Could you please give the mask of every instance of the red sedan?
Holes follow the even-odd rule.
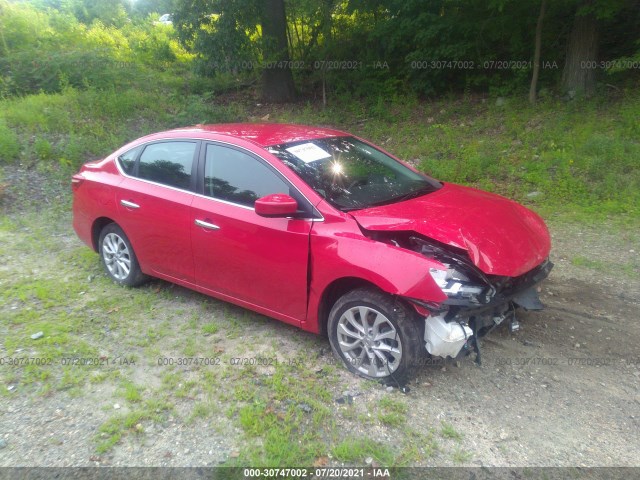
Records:
[[[426,355],[453,358],[473,352],[480,358],[478,338],[503,321],[516,328],[515,308],[541,309],[535,286],[549,274],[550,237],[540,216],[507,198],[470,188],[434,180],[370,143],[344,132],[307,126],[270,124],[228,124],[199,126],[153,134],[134,141],[100,161],[85,164],[72,180],[74,228],[81,239],[99,253],[108,275],[120,285],[137,286],[150,276],[173,282],[311,331],[328,335],[333,351],[351,371],[368,378],[403,377]]]

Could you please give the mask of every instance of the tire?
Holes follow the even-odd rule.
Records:
[[[329,315],[328,324],[329,339],[334,354],[341,359],[350,371],[360,376],[374,380],[390,381],[398,384],[404,384],[410,377],[421,356],[423,348],[421,330],[415,314],[410,308],[390,295],[370,288],[360,288],[347,293],[336,302]],[[364,330],[362,319],[364,315],[368,328]]]
[[[145,282],[148,277],[142,273],[136,255],[128,238],[121,228],[116,223],[112,223],[105,226],[100,233],[99,242],[99,252],[101,260],[106,272],[112,280],[121,285],[131,287],[137,286]]]

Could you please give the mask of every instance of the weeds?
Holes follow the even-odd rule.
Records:
[[[349,438],[340,442],[332,449],[332,453],[337,460],[353,463],[363,463],[369,457],[381,465],[386,466],[390,466],[394,464],[395,456],[392,450],[383,444],[370,439],[358,438]]]
[[[450,424],[442,421],[441,426],[440,435],[444,438],[460,441],[463,435],[456,431],[454,427]]]
[[[381,411],[378,415],[378,418],[382,423],[391,427],[401,427],[406,421],[407,407],[405,403],[388,397],[383,397],[379,402],[378,406]]]

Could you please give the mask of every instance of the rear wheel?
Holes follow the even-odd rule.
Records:
[[[119,226],[115,223],[111,223],[102,229],[99,240],[99,251],[102,262],[108,275],[117,283],[123,285],[132,287],[137,286],[144,282],[148,277],[142,273],[135,254],[128,238]]]
[[[368,379],[392,379],[398,382],[406,380],[419,359],[422,346],[420,330],[413,311],[390,295],[371,289],[365,288],[351,291],[339,299],[330,312],[328,323],[329,338],[334,354],[342,360],[350,371]]]

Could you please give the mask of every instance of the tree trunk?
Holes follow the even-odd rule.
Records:
[[[578,10],[569,39],[562,79],[562,91],[572,94],[582,93],[590,96],[595,92],[596,76],[596,69],[590,66],[590,62],[597,62],[599,37],[597,17],[591,12],[583,14]]]
[[[262,76],[263,84],[262,95],[265,101],[278,103],[289,102],[295,100],[296,95],[290,63],[286,30],[286,20],[284,0],[264,0],[262,8],[261,22],[262,26],[264,67]]]
[[[322,29],[324,48],[323,47],[324,53],[323,57],[325,61],[328,60],[327,55],[328,55],[327,46],[332,45],[332,14],[334,6],[334,0],[326,0],[323,4],[323,14]],[[322,76],[322,93],[323,107],[327,108],[327,86],[326,69],[323,67]]]
[[[542,0],[540,8],[539,16],[537,21],[535,37],[535,41],[534,62],[529,94],[529,101],[532,105],[536,103],[537,93],[537,88],[540,66],[541,42],[543,21],[546,7],[546,0]]]

